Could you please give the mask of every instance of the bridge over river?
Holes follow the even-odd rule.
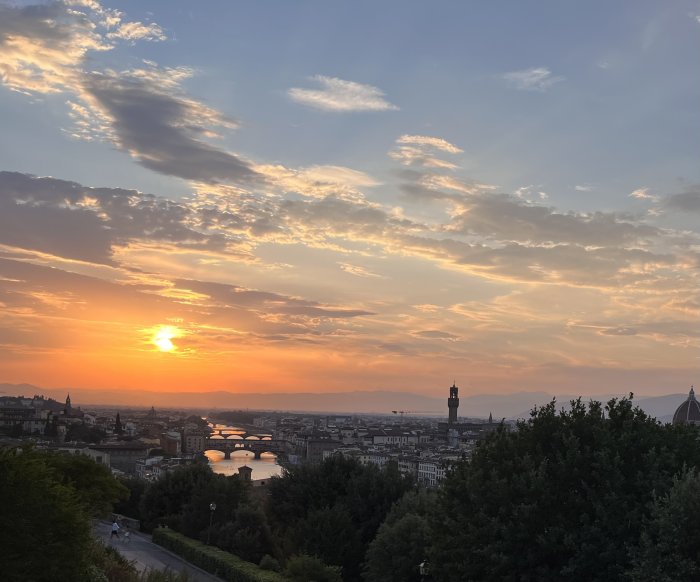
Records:
[[[256,459],[260,459],[263,453],[273,453],[279,457],[284,457],[293,450],[293,446],[289,441],[272,439],[270,436],[262,436],[243,434],[232,434],[228,435],[220,432],[219,434],[214,434],[208,437],[205,444],[207,450],[216,450],[224,453],[225,459],[230,459],[233,452],[240,451],[248,451],[253,453]]]

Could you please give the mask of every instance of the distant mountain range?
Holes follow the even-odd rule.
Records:
[[[59,388],[49,389],[26,384],[0,383],[0,395],[17,395],[32,396],[39,393],[63,402],[69,392],[74,406],[105,405],[141,407],[216,409],[240,409],[301,412],[355,413],[400,414],[407,416],[447,416],[447,393],[443,399],[406,392],[376,391],[358,391],[334,393],[237,393],[226,391],[188,392],[164,392],[106,389]],[[459,417],[488,417],[491,413],[495,419],[528,418],[531,408],[549,403],[554,396],[544,392],[518,392],[513,394],[499,395],[480,394],[460,397]],[[688,397],[685,393],[642,398],[634,402],[645,411],[663,422],[670,421],[677,407]],[[559,407],[566,407],[569,401],[577,397],[559,394],[556,398]],[[612,396],[594,396],[596,400],[606,401]]]

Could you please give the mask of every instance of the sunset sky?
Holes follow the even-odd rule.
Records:
[[[396,390],[444,397],[453,381],[467,394],[544,390],[554,393],[681,393],[700,381],[700,5],[694,1],[313,1],[109,2],[74,0],[36,4],[0,1],[0,382],[110,389],[265,392]]]

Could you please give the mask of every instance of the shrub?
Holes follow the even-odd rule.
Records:
[[[268,554],[265,554],[260,561],[259,566],[261,569],[270,571],[279,572],[281,571],[281,567],[278,560]]]
[[[153,531],[153,542],[177,554],[189,562],[229,582],[285,582],[285,578],[275,572],[263,570],[256,565],[245,561],[238,557],[213,546],[209,546],[166,528],[158,528]]]

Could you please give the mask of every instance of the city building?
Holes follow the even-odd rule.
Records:
[[[700,424],[700,405],[695,396],[694,387],[691,386],[687,400],[685,401],[679,406],[674,414],[672,423],[676,424],[686,423],[693,424]]]
[[[458,388],[455,381],[450,389],[448,401],[448,423],[453,424],[457,423],[459,402],[458,393]]]

